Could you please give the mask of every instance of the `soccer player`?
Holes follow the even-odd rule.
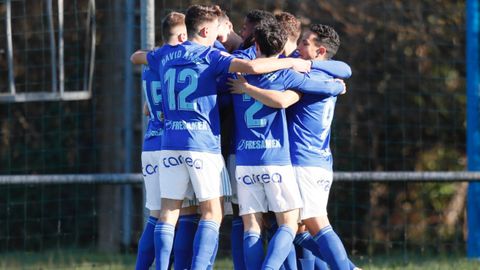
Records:
[[[247,95],[234,95],[234,101],[236,124],[236,177],[241,215],[244,223],[244,242],[245,262],[248,269],[279,269],[291,249],[295,233],[297,229],[298,211],[302,206],[301,197],[290,160],[285,110],[264,106]],[[330,80],[317,80],[290,70],[283,70],[257,76],[246,76],[247,80],[252,84],[264,88],[282,90],[287,89],[294,89],[305,92],[313,91],[327,95],[336,95],[344,90],[344,84]],[[279,56],[287,39],[287,34],[276,23],[262,23],[256,26],[254,33],[258,59],[267,59],[271,61]],[[260,234],[262,221],[262,214],[269,210],[275,212],[279,227],[270,242],[265,260],[263,260],[263,248]]]
[[[281,13],[274,15],[280,25],[288,34],[288,38],[281,57],[289,56],[290,57],[300,57],[299,51],[297,49],[297,43],[301,33],[301,23],[295,16],[287,12],[281,12]],[[295,249],[298,251],[292,250],[284,264],[286,269],[290,269],[295,268],[294,264],[297,263],[305,270],[313,269],[320,270],[328,269],[326,263],[317,257],[314,256],[310,250],[300,247],[295,242]],[[330,60],[328,61],[315,61],[312,67],[332,74],[336,77],[345,78],[350,77],[351,71],[349,66],[343,62]],[[302,233],[306,231],[305,225],[301,224],[298,229],[297,233]]]
[[[161,138],[163,131],[163,119],[161,103],[162,99],[160,90],[160,80],[158,74],[154,72],[147,66],[143,69],[142,76],[142,87],[145,94],[148,110],[149,120],[145,134],[143,148],[141,157],[142,163],[142,171],[144,179],[146,194],[146,208],[149,209],[149,217],[143,233],[139,241],[136,266],[136,270],[143,269],[149,269],[155,257],[154,238],[154,230],[160,213],[161,203],[158,169],[158,163],[161,146]],[[173,12],[165,16],[162,22],[162,38],[167,44],[174,45],[182,43],[186,40],[186,29],[184,21],[184,14]]]
[[[242,43],[243,41],[241,37],[234,31],[233,26],[233,25],[225,11],[223,11],[222,14],[219,19],[219,28],[218,32],[217,41],[221,43],[224,47],[225,51],[232,52],[238,49]]]
[[[238,58],[252,60],[256,58],[256,50],[253,42],[253,30],[255,26],[261,23],[275,23],[276,21],[274,15],[268,11],[260,10],[253,10],[245,16],[241,34],[242,34],[242,37],[238,36],[230,27],[229,37],[233,35],[235,38],[234,46],[229,46],[239,48],[232,54]],[[238,215],[238,203],[235,179],[235,155],[234,146],[231,146],[226,152],[224,148],[222,151],[228,153],[227,166],[232,183],[232,189],[233,193],[232,200],[232,205],[234,217],[232,223],[231,243],[234,268],[237,270],[241,270],[245,269],[243,249],[243,221]],[[230,107],[225,109],[222,113],[222,130],[233,132],[235,127],[233,121],[228,121],[230,116],[228,111],[234,109]],[[220,30],[218,40],[224,41],[226,34]],[[271,235],[273,235],[276,230],[273,226]],[[225,41],[228,43],[231,39],[229,38]],[[226,137],[222,135],[222,140]],[[250,46],[245,49],[244,46]]]
[[[310,233],[305,233],[297,236],[294,242],[311,250],[328,263],[331,269],[356,269],[355,265],[348,259],[345,249],[338,236],[332,229],[327,216],[327,205],[329,192],[333,178],[332,166],[333,161],[329,145],[330,137],[330,128],[333,117],[336,97],[329,97],[322,95],[304,94],[300,101],[287,110],[289,125],[289,130],[291,157],[302,196],[304,207],[301,211],[301,218],[307,227]],[[329,26],[314,23],[304,35],[298,48],[302,58],[307,59],[324,60],[331,59],[337,51],[340,44],[338,34]],[[291,103],[300,96],[292,91],[287,91],[273,96],[272,91],[264,90],[244,83],[244,85],[236,84],[240,91],[247,93],[266,105],[274,107],[285,107],[285,102]],[[327,80],[328,75],[319,73],[318,76],[324,76]]]
[[[261,23],[275,23],[276,20],[273,14],[267,11],[263,10],[256,9],[251,11],[245,16],[244,20],[240,34],[243,40],[243,43],[240,49],[243,50],[254,46],[254,30],[257,25]]]
[[[159,221],[162,238],[159,247],[162,256],[157,263],[160,269],[167,269],[169,256],[172,246],[175,225],[183,198],[191,196],[194,192],[199,201],[202,214],[194,240],[194,251],[191,269],[206,269],[218,243],[219,228],[222,217],[221,205],[222,179],[227,176],[223,159],[220,153],[218,109],[216,102],[216,78],[228,72],[255,73],[263,73],[284,68],[294,67],[303,71],[309,71],[310,63],[304,60],[287,58],[274,61],[261,59],[250,61],[235,59],[230,55],[211,47],[218,36],[218,18],[222,13],[218,6],[193,5],[186,11],[186,21],[188,40],[182,44],[174,46],[166,45],[155,51],[147,54],[139,52],[132,56],[132,63],[148,63],[149,67],[160,74],[165,120],[164,135],[162,139],[161,165],[158,170],[162,176],[160,180],[162,203]]]
[[[294,57],[296,58],[300,56],[297,50],[297,42],[300,36],[301,32],[301,23],[295,16],[290,13],[286,12],[282,12],[274,16],[280,25],[288,34],[288,38],[281,56],[290,57]]]

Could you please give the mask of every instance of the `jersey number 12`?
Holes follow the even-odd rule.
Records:
[[[196,103],[186,101],[187,97],[193,93],[197,89],[198,85],[198,75],[196,71],[190,68],[184,69],[179,72],[177,77],[177,70],[173,68],[169,68],[165,74],[165,82],[167,83],[168,99],[168,108],[171,110],[179,110],[194,111],[197,107]],[[175,96],[175,90],[177,83],[185,83],[188,82],[188,84],[183,89],[178,92],[178,97]]]

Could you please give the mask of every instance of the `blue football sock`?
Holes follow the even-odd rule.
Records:
[[[155,264],[157,270],[165,270],[169,268],[170,255],[172,248],[174,239],[175,229],[174,225],[159,222],[161,223],[156,223],[154,236],[155,242],[155,257],[156,261]]]
[[[356,265],[349,259],[348,258],[349,268],[350,270],[354,270],[356,267]]]
[[[321,259],[317,257],[315,257],[314,265],[314,269],[317,270],[329,270],[329,268],[326,262]]]
[[[148,219],[141,237],[139,240],[137,258],[135,269],[138,270],[147,270],[152,264],[155,258],[154,234],[155,226],[157,222],[157,218],[150,216]]]
[[[219,236],[219,224],[213,221],[209,220],[200,220],[193,244],[193,254],[191,270],[207,269],[210,264],[210,261],[215,251]]]
[[[296,270],[297,268],[297,258],[296,254],[295,247],[294,245],[291,245],[291,249],[288,255],[283,264],[285,270]]]
[[[300,247],[299,248],[301,255],[299,260],[300,262],[299,269],[304,270],[314,270],[315,260],[316,257],[312,254],[312,252],[304,248]],[[324,270],[328,270],[328,267],[327,269]]]
[[[219,242],[217,241],[214,251],[211,258],[210,259],[210,263],[208,267],[207,266],[207,270],[212,270],[213,268],[213,267],[216,257],[218,250]]]
[[[254,232],[248,231],[244,233],[243,243],[244,261],[245,266],[247,270],[257,270],[261,269],[264,257],[263,253],[263,243],[260,234]]]
[[[242,217],[237,217],[232,220],[231,241],[231,254],[232,252],[234,270],[245,270],[244,256],[243,249],[243,234],[244,236],[243,230],[244,230],[243,226],[243,222],[241,218]]]
[[[177,229],[173,247],[174,261],[174,269],[189,269],[191,265],[193,254],[193,243],[195,234],[199,220],[199,216],[195,214],[190,215],[184,215],[180,216],[177,225]]]
[[[262,269],[275,269],[275,270],[279,269],[287,257],[291,250],[291,249],[295,235],[292,229],[285,225],[283,225],[278,228],[276,233],[272,238],[268,246],[268,250],[263,264]]]
[[[350,270],[350,266],[346,251],[340,239],[337,234],[333,230],[330,225],[321,230],[314,237],[315,241],[319,247],[324,261],[329,265],[332,270]]]
[[[309,250],[312,254],[318,258],[323,259],[322,255],[319,248],[317,244],[311,235],[307,232],[302,232],[304,233],[297,234],[294,240],[294,244],[295,244],[305,249]]]
[[[313,238],[308,232],[303,232],[305,233],[297,234],[294,240],[294,243],[310,251],[316,257],[315,262],[315,270],[328,270],[328,266],[324,260],[319,247]],[[350,270],[352,270],[356,268],[356,266],[348,259],[349,264],[350,266]]]

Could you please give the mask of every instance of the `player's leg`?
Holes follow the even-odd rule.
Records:
[[[298,269],[297,256],[296,252],[295,247],[296,246],[292,245],[289,253],[287,256],[287,257],[283,263],[282,268],[286,270],[294,270]]]
[[[265,213],[263,218],[264,220],[264,226],[267,242],[270,242],[279,227],[277,222],[275,213],[271,212],[267,212],[269,213]],[[292,245],[292,247],[288,255],[280,269],[281,270],[286,270],[297,269],[298,267],[296,249],[295,251],[295,246]]]
[[[180,216],[176,228],[176,236],[174,242],[173,251],[175,260],[174,261],[174,269],[189,269],[191,265],[191,262],[193,254],[193,242],[194,238],[197,228],[200,217],[200,215],[196,213],[198,212],[195,200],[185,200],[183,206],[184,206],[180,211]]]
[[[294,244],[295,248],[297,251],[298,263],[299,267],[303,270],[314,270],[315,262],[315,257],[310,250],[307,249],[298,244],[297,240],[297,236],[300,236],[305,233],[309,234],[308,233],[306,226],[302,223],[301,225],[300,223],[294,240]],[[326,270],[329,268],[328,267],[324,269]],[[325,270],[323,269],[317,269],[320,270]]]
[[[315,266],[315,257],[309,250],[303,249],[303,248],[299,246],[295,246],[297,255],[298,261],[297,260],[298,269],[302,270],[306,270],[310,269],[313,270]],[[328,270],[328,266],[327,269]]]
[[[264,258],[263,245],[263,241],[261,235],[262,223],[263,225],[262,217],[268,210],[268,203],[263,184],[255,180],[260,168],[257,166],[236,166],[236,171],[235,176],[237,187],[237,191],[239,206],[239,215],[242,217],[244,230],[243,243],[244,261],[246,269],[251,270],[261,269]]]
[[[217,154],[188,151],[181,151],[188,168],[193,188],[197,197],[200,202],[201,217],[195,237],[193,247],[192,269],[207,269],[211,263],[210,261],[215,252],[218,243],[220,223],[223,217],[222,208],[222,197],[224,193],[224,178],[228,178],[228,176],[223,158],[221,154]]]
[[[149,216],[145,225],[144,230],[139,240],[138,247],[137,255],[137,259],[135,269],[138,270],[149,269],[153,262],[155,258],[154,232],[158,217],[160,212],[157,210],[149,211]]]
[[[171,251],[172,251],[175,232],[175,226],[177,222],[184,198],[188,196],[189,178],[188,170],[182,163],[173,161],[181,158],[181,153],[177,151],[162,150],[160,153],[159,173],[160,177],[160,193],[162,198],[161,209],[159,219],[155,228],[156,269],[168,269]]]
[[[264,259],[263,242],[261,235],[262,213],[251,213],[243,215],[242,214],[242,218],[244,226],[243,247],[244,259],[245,268],[249,270],[261,269],[262,264]]]
[[[231,243],[231,250],[233,262],[234,270],[242,270],[246,269],[244,258],[243,235],[244,237],[244,226],[242,218],[238,215],[238,211],[236,216],[232,219],[232,228],[230,237]],[[238,209],[238,204],[237,207]]]
[[[294,244],[295,244],[302,249],[303,253],[309,253],[313,255],[314,257],[314,265],[315,265],[314,269],[317,270],[328,270],[329,268],[327,264],[322,260],[323,256],[321,255],[320,250],[317,244],[314,240],[313,238],[308,231],[305,231],[297,233],[296,237],[295,235]]]
[[[225,166],[225,170],[222,170],[221,196],[220,199],[221,199],[222,213],[223,217],[227,215],[233,215],[234,213],[232,206],[233,198],[233,194],[234,189],[231,184],[230,176],[230,172],[227,166]],[[218,247],[219,243],[217,242],[214,252],[210,260],[210,264],[206,270],[212,270],[216,257],[218,251]],[[238,214],[238,210],[236,213]],[[223,161],[223,154],[222,159]]]
[[[282,265],[290,253],[292,249],[293,245],[293,241],[297,227],[298,217],[299,219],[298,209],[295,209],[276,213],[277,218],[277,222],[279,226],[277,230],[270,241],[268,245],[268,249],[262,269],[279,269]],[[292,266],[296,269],[296,263]]]
[[[235,155],[232,154],[228,156],[227,163],[227,168],[231,184],[232,192],[231,202],[233,219],[232,220],[232,228],[230,236],[231,246],[231,251],[233,262],[234,270],[242,270],[246,269],[244,258],[243,246],[244,228],[243,221],[239,214],[238,200],[237,189],[237,185],[235,179],[235,174],[236,162]]]
[[[138,244],[137,260],[135,269],[149,269],[155,258],[154,235],[154,231],[160,212],[161,201],[158,174],[158,165],[159,151],[144,151],[141,156],[142,166],[142,171],[144,180],[146,199],[146,208],[149,209],[149,216]]]
[[[298,227],[299,217],[299,210],[302,206],[302,202],[299,189],[291,166],[264,166],[261,175],[269,175],[264,177],[263,183],[268,201],[269,208],[275,213],[277,222],[279,227],[269,243],[266,257],[262,269],[279,269],[287,257],[291,250],[293,245],[293,240]]]
[[[183,200],[179,200],[167,199],[163,198],[162,201],[162,208],[160,212],[160,216],[158,221],[155,227],[155,235],[156,269],[159,270],[164,270],[168,269],[170,261],[170,256],[173,245],[175,232],[175,225],[178,219],[179,213]]]
[[[214,255],[217,248],[219,237],[219,230],[222,218],[221,209],[221,201],[219,197],[212,199],[200,202],[200,207],[202,214],[195,236],[193,244],[193,256],[191,269],[207,269],[211,263],[211,259]]]
[[[343,270],[351,269],[349,260],[345,249],[340,239],[330,225],[327,215],[327,205],[329,193],[333,178],[333,172],[321,168],[309,167],[295,167],[295,171],[302,195],[304,206],[301,213],[301,217],[304,223],[307,227],[315,242],[320,249],[321,259],[325,261],[332,269],[338,269]],[[306,237],[304,242],[311,242],[310,238]]]

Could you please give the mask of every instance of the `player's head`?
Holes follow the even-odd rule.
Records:
[[[226,42],[231,31],[233,31],[233,26],[230,20],[225,11],[222,11],[222,15],[219,18],[219,26],[217,40],[221,42],[221,43],[225,43]]]
[[[243,47],[246,48],[252,46],[254,43],[253,38],[253,34],[255,27],[259,24],[264,22],[268,23],[272,23],[277,22],[273,14],[267,11],[255,9],[251,11],[245,16],[242,28],[240,34],[243,40]]]
[[[203,45],[212,45],[216,39],[218,34],[219,18],[222,14],[222,11],[219,6],[215,5],[192,5],[187,9],[185,22],[189,39],[197,39],[201,40]]]
[[[298,47],[298,49],[303,59],[319,59],[323,60],[330,59],[336,54],[340,45],[340,41],[339,36],[335,30],[331,27],[326,25],[318,24],[313,24],[309,26],[309,30],[304,33]]]
[[[301,32],[301,23],[295,16],[290,13],[286,12],[282,12],[277,14],[276,13],[275,17],[281,27],[287,32],[289,41],[296,44],[300,36]]]
[[[262,55],[266,57],[276,56],[282,52],[285,44],[288,38],[286,31],[280,27],[279,23],[270,23],[262,22],[255,27],[254,32],[254,37],[257,51],[257,55]]]
[[[171,12],[165,16],[162,20],[162,24],[161,31],[163,41],[171,45],[175,45],[184,42],[187,38],[187,33],[185,23],[185,15],[181,13],[175,12]]]

